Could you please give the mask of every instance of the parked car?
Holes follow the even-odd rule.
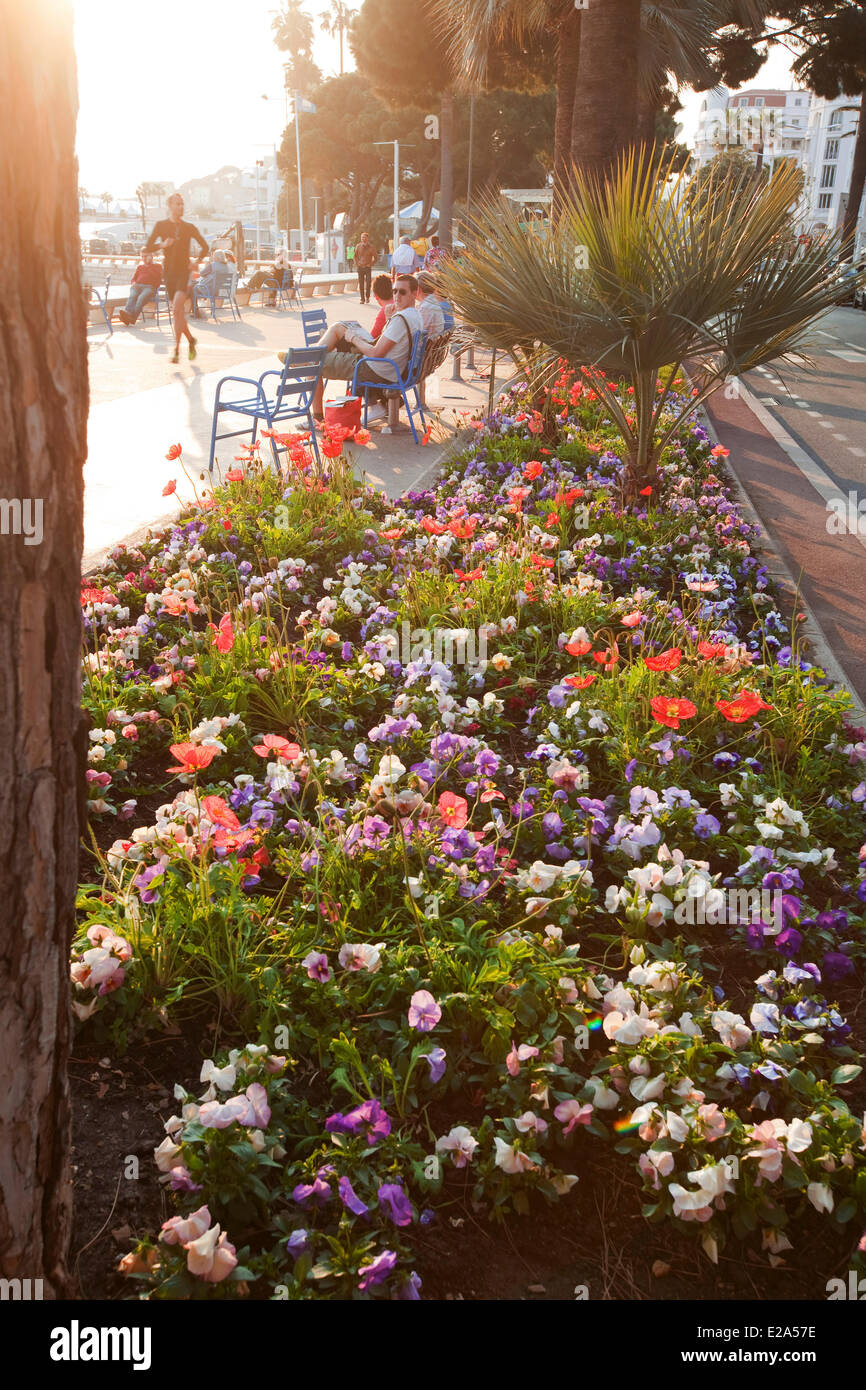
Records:
[[[110,244],[107,240],[100,238],[91,238],[87,244],[88,253],[93,254],[105,254],[109,253],[111,249]]]
[[[136,255],[136,245],[131,241],[124,241],[121,243],[120,250],[121,254],[128,255]]]

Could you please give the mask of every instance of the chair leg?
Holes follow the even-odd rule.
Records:
[[[399,421],[400,399],[396,392],[388,392],[388,422],[389,428],[393,430],[398,427]]]
[[[400,393],[402,401],[405,405],[414,442],[417,444],[419,442],[417,433],[414,422],[413,415],[408,398],[408,394],[404,391]]]
[[[218,395],[214,407],[214,412],[211,437],[209,464],[209,472],[212,476],[214,467],[215,457],[215,447],[217,436],[217,427],[220,410]]]

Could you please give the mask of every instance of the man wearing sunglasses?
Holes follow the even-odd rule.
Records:
[[[356,366],[362,356],[369,359],[390,358],[404,375],[410,357],[413,337],[416,332],[424,332],[421,316],[415,305],[417,281],[413,275],[399,275],[394,286],[394,310],[381,335],[372,345],[359,338],[351,326],[341,323],[334,324],[320,340],[318,345],[328,348],[323,367],[322,377],[313,398],[312,413],[318,421],[323,417],[324,381],[336,379],[351,382]],[[380,370],[368,361],[358,379],[367,382],[394,383],[396,379],[394,367],[389,363],[383,363]],[[370,407],[367,420],[383,419],[387,413],[383,405],[377,403]]]

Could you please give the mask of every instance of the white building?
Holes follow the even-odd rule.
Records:
[[[813,96],[810,105],[807,159],[803,169],[806,179],[805,194],[807,210],[803,220],[807,230],[814,231],[840,229],[845,216],[860,109],[860,97],[841,97],[829,100]],[[866,216],[862,210],[858,228],[858,242],[866,242]]]
[[[704,95],[700,111],[693,155],[694,168],[698,170],[722,150],[740,147],[769,165],[774,158],[791,157],[802,169],[805,163],[811,93],[800,90],[753,89],[732,93],[722,86]]]

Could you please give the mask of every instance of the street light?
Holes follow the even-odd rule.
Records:
[[[393,145],[394,157],[393,192],[393,250],[396,251],[399,237],[399,159],[400,143],[398,139],[391,141],[372,142],[376,146]],[[409,147],[413,147],[410,141]]]

